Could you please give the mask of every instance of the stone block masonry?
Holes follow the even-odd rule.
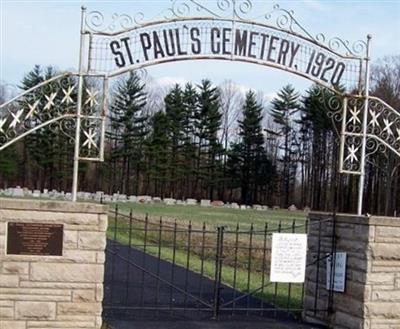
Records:
[[[0,329],[58,328],[71,329],[81,328],[100,329],[102,324],[101,314],[102,312],[103,284],[107,220],[107,206],[91,204],[50,201],[5,199],[0,199]],[[64,224],[62,256],[43,256],[7,255],[6,251],[7,239],[6,235],[8,222],[40,223],[49,224]]]
[[[332,328],[343,329],[400,329],[400,218],[396,218],[372,216],[359,216],[339,214],[336,218],[335,233],[333,229],[332,214],[322,213],[310,213],[309,238],[309,248],[307,264],[314,264],[307,268],[305,285],[304,316],[307,320],[322,322]],[[328,292],[326,288],[326,261],[320,262],[319,269],[314,261],[319,247],[321,256],[331,252],[332,233],[336,234],[336,252],[347,252],[347,260],[345,292],[333,292],[331,312],[327,312],[328,302]],[[314,313],[315,297],[317,295],[317,304],[318,311]],[[320,224],[322,233],[317,232]],[[319,287],[316,292],[317,282]]]

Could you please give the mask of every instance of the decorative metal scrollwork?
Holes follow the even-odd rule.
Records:
[[[374,97],[369,97],[369,107],[367,132],[369,136],[378,140],[382,144],[393,151],[400,157],[400,113],[390,106],[378,98]]]
[[[86,14],[85,23],[85,29],[92,33],[114,33],[123,32],[156,21],[165,20],[166,22],[174,20],[202,17],[201,18],[225,19],[241,22],[255,22],[280,29],[279,30],[302,36],[311,41],[323,46],[332,51],[348,57],[364,57],[368,43],[362,40],[358,40],[352,43],[337,36],[330,38],[321,33],[315,35],[307,30],[295,17],[294,11],[282,8],[276,3],[271,10],[263,9],[255,6],[255,2],[251,0],[221,0],[211,1],[189,0],[173,0],[168,7],[163,10],[156,16],[147,17],[143,11],[137,12],[133,15],[113,13],[108,20],[100,11],[91,11]]]
[[[0,106],[0,151],[26,135],[35,133],[39,129],[46,127],[53,134],[64,134],[71,144],[75,140],[76,114],[78,99],[78,76],[71,73],[65,73],[50,79],[28,90]],[[82,102],[81,149],[81,157],[88,158],[92,157],[99,158],[101,129],[104,116],[103,109],[103,78],[95,77],[86,77],[83,84],[84,88]]]
[[[69,118],[75,115],[77,99],[77,76],[68,73],[60,75],[40,84],[17,97],[5,103],[0,106],[0,150],[11,143],[15,139],[39,128],[51,124],[54,129],[55,122],[65,118]]]
[[[365,154],[367,158],[378,152],[384,154],[389,149],[400,157],[400,113],[381,100],[375,97],[368,97],[368,112],[366,117],[367,123]],[[360,168],[361,150],[363,134],[362,124],[364,119],[363,114],[365,110],[365,97],[351,95],[346,97],[346,104],[343,110],[343,117],[341,139],[341,171],[349,173],[360,174]]]

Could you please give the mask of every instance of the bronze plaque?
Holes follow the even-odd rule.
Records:
[[[7,254],[20,255],[32,255],[55,256],[62,256],[63,238],[63,224],[26,223],[8,222],[7,243]]]

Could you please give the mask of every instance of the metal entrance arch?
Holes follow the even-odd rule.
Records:
[[[340,139],[340,173],[359,175],[358,214],[362,212],[365,169],[365,163],[368,155],[386,149],[400,156],[400,113],[385,103],[369,96],[369,52],[371,36],[351,44],[347,41],[336,37],[329,39],[322,34],[315,35],[303,27],[295,17],[293,12],[275,5],[271,10],[259,11],[251,0],[217,0],[213,2],[194,0],[175,0],[155,17],[147,18],[145,13],[137,12],[135,16],[114,13],[108,21],[99,11],[88,12],[82,7],[79,72],[70,74],[69,84],[64,85],[62,76],[44,82],[1,106],[0,123],[0,150],[46,126],[58,123],[61,132],[66,132],[74,142],[74,163],[72,201],[76,200],[78,185],[78,173],[79,161],[103,161],[104,137],[108,104],[108,82],[110,78],[128,71],[172,61],[185,60],[213,59],[246,62],[278,68],[303,77],[321,86],[321,96],[328,95],[327,113],[337,122],[341,122]]]

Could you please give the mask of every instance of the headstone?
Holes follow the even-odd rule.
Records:
[[[101,201],[104,194],[104,192],[102,191],[96,191],[94,198],[97,202]]]
[[[239,209],[239,205],[236,203],[231,203],[231,208],[234,209]]]
[[[246,210],[246,205],[240,205],[240,210]]]
[[[297,209],[297,207],[293,204],[287,208],[289,209],[287,210],[292,211],[296,211]]]
[[[72,194],[68,192],[66,193],[65,194],[65,200],[72,200]]]
[[[119,194],[118,197],[117,201],[118,199],[118,201],[123,203],[127,202],[127,196],[124,194]]]
[[[253,209],[259,211],[260,211],[264,210],[262,205],[256,204],[254,206],[253,204]]]
[[[12,197],[24,197],[24,193],[23,189],[19,186],[18,186],[12,189]]]
[[[163,200],[159,197],[153,197],[153,202],[156,203],[161,203],[162,201]]]
[[[309,213],[311,210],[311,208],[307,206],[306,207],[305,206],[303,210],[305,213]]]
[[[196,199],[192,199],[190,198],[186,200],[186,204],[189,205],[197,205],[197,201]]]
[[[112,202],[113,200],[112,196],[108,195],[109,194],[104,194],[103,197],[103,202]]]
[[[164,198],[164,200],[163,200],[166,205],[174,205],[176,204],[176,200],[172,198]]]
[[[273,205],[273,210],[280,210],[280,207],[276,205],[274,207]]]
[[[133,195],[130,195],[128,198],[129,202],[136,203],[138,202],[138,200],[137,196]]]
[[[151,203],[152,201],[152,200],[151,196],[146,195],[142,195],[137,197],[139,203]]]
[[[186,205],[185,201],[181,200],[177,200],[176,203],[176,205]]]
[[[82,198],[85,200],[90,200],[91,198],[91,193],[87,192],[83,192]]]
[[[118,202],[119,198],[119,193],[114,193],[112,196],[112,202]]]
[[[219,200],[215,200],[217,201],[213,201],[212,200],[211,205],[215,207],[220,207],[224,206],[224,202]]]
[[[204,199],[203,198],[200,202],[200,205],[203,207],[209,207],[210,205],[210,200]]]
[[[24,189],[24,196],[29,197],[33,196],[32,195],[32,191],[28,189]]]

